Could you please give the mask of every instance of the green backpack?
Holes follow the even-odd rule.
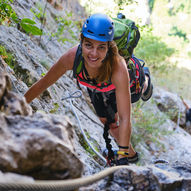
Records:
[[[114,34],[114,41],[116,42],[120,55],[124,57],[126,61],[130,59],[133,53],[134,48],[136,47],[138,42],[140,38],[140,33],[137,26],[135,24],[132,20],[125,18],[125,16],[121,14],[118,14],[118,18],[112,18],[112,19],[114,22],[115,31]]]

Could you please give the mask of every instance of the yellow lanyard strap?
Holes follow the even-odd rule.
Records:
[[[128,152],[122,151],[117,151],[118,156],[119,155],[122,155],[127,157],[128,156]]]

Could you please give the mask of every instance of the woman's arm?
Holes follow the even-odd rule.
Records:
[[[29,103],[35,98],[38,96],[45,90],[54,83],[68,70],[72,70],[76,52],[77,48],[77,45],[69,50],[53,65],[44,77],[43,77],[33,85],[32,86],[25,94],[26,101]]]
[[[129,75],[125,60],[123,59],[121,59],[117,65],[113,67],[112,82],[115,85],[116,89],[116,94],[117,108],[119,116],[120,127],[119,128],[119,140],[118,144],[121,146],[126,146],[124,147],[130,146],[131,128],[131,100],[129,82]],[[119,149],[122,150],[127,151],[129,150],[123,149]]]

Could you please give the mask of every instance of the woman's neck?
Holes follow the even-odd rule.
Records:
[[[89,76],[87,76],[91,79],[96,79],[98,75],[99,71],[99,68],[95,68],[89,67],[87,63],[84,61],[84,64]]]

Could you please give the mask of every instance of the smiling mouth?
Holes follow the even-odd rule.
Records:
[[[93,62],[95,62],[100,58],[92,58],[88,57],[89,60]]]

